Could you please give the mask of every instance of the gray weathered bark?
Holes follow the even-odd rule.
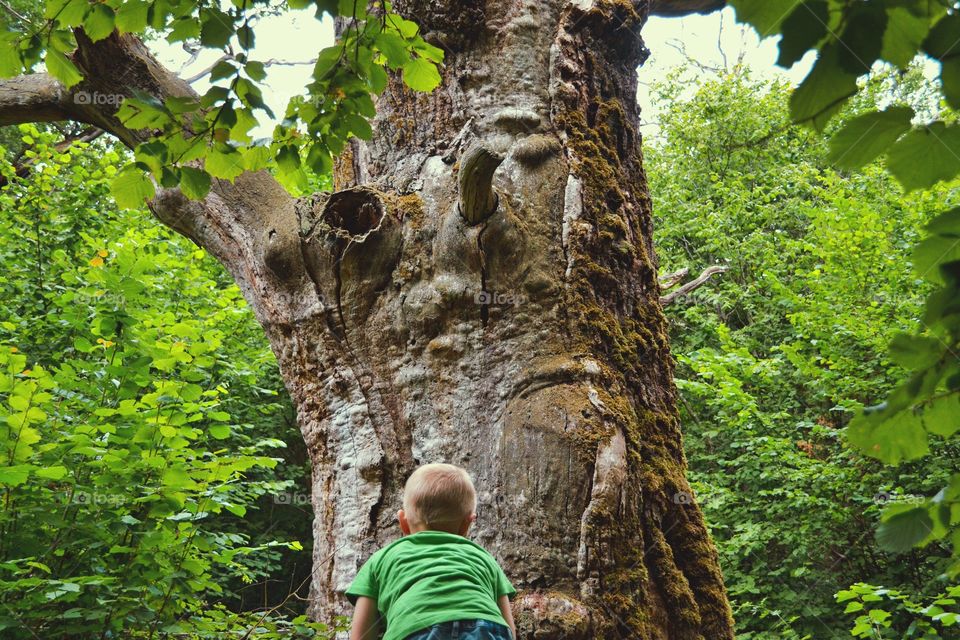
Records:
[[[336,166],[336,191],[294,201],[266,173],[244,174],[233,183],[218,181],[205,201],[189,202],[176,190],[162,190],[151,205],[159,219],[211,251],[235,277],[271,341],[313,461],[314,548],[313,614],[320,619],[347,609],[341,593],[370,553],[399,534],[394,521],[404,477],[419,463],[443,460],[469,468],[480,492],[474,539],[496,555],[521,592],[515,604],[520,638],[698,640],[733,638],[732,621],[714,549],[687,483],[652,237],[651,210],[640,150],[635,71],[646,55],[639,33],[651,5],[646,0],[396,1],[394,5],[425,28],[427,38],[448,50],[441,88],[430,94],[415,94],[394,78],[380,100],[371,142],[353,142]],[[186,95],[190,88],[163,69],[131,38],[112,37],[98,45],[82,42],[76,59],[96,90]],[[34,80],[32,109],[47,119],[61,116],[98,124],[132,145],[146,133],[125,131],[109,112],[87,113],[47,81]],[[661,13],[707,9],[712,2],[658,2],[653,7]],[[0,85],[0,122],[21,121],[22,115],[5,117],[5,95]]]

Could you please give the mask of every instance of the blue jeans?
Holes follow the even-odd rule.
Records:
[[[481,619],[475,620],[461,620],[437,624],[408,636],[405,640],[512,640],[510,629],[501,624]]]

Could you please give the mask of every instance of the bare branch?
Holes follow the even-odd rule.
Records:
[[[659,277],[659,282],[662,289],[669,289],[680,283],[689,273],[689,267],[685,267],[675,272],[663,275]]]
[[[6,0],[0,0],[0,5],[11,15],[20,21],[27,24],[32,22],[25,16],[16,11]]]
[[[685,284],[675,291],[660,297],[660,302],[663,307],[670,304],[680,297],[684,296],[698,288],[707,282],[713,275],[727,271],[729,267],[717,265],[714,265],[707,268],[695,279]]]
[[[232,55],[226,54],[219,58],[206,68],[185,79],[188,84],[193,84],[210,73],[216,65],[223,61],[236,58]],[[318,62],[316,58],[305,61],[288,61],[271,58],[262,63],[263,67],[267,68],[273,66],[289,66],[312,65]]]
[[[69,147],[76,143],[88,143],[107,133],[96,127],[90,127],[75,135],[69,136],[55,145],[54,149],[59,153],[66,151]],[[28,158],[24,161],[21,154],[13,164],[15,178],[23,178],[29,175],[36,158]],[[8,176],[0,176],[0,187],[6,186],[9,182]]]

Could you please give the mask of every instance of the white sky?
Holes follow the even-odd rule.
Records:
[[[761,42],[753,30],[736,24],[733,9],[729,8],[706,16],[695,15],[682,18],[650,18],[642,34],[652,55],[639,71],[640,84],[638,96],[644,122],[655,122],[658,116],[647,99],[644,83],[662,77],[671,69],[684,63],[685,56],[678,48],[683,49],[690,58],[708,67],[733,66],[740,58],[753,69],[757,78],[785,77],[796,84],[805,76],[816,55],[812,52],[788,71],[776,66],[777,42],[773,37]],[[316,21],[312,11],[303,10],[266,18],[256,26],[256,47],[251,57],[263,61],[273,59],[289,62],[303,62],[311,60],[320,49],[333,43],[332,20]],[[293,66],[270,65],[264,91],[264,99],[278,117],[282,117],[287,102],[291,96],[303,93],[309,78],[312,64]],[[169,45],[162,41],[154,44],[159,59],[184,77],[193,76],[212,64],[218,57],[216,52],[204,50],[196,60],[185,66],[191,56],[178,45]],[[641,128],[646,137],[656,136],[656,125],[647,124]],[[272,129],[272,123],[265,123],[254,135],[269,136]],[[205,91],[208,85],[203,79],[193,85],[199,92]]]

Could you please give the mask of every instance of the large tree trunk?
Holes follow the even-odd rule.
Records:
[[[342,611],[341,593],[369,554],[398,535],[395,517],[404,478],[417,464],[450,461],[470,469],[481,495],[474,539],[492,551],[521,591],[516,604],[521,638],[729,638],[732,625],[717,560],[698,508],[690,503],[664,319],[660,309],[649,199],[637,130],[636,69],[647,55],[639,35],[645,2],[396,1],[395,6],[427,30],[426,37],[447,50],[443,86],[431,95],[411,92],[395,79],[379,102],[373,141],[353,144],[336,169],[337,195],[304,203],[300,213],[305,263],[325,312],[269,329],[314,461],[315,551],[314,614]]]
[[[515,603],[520,639],[722,640],[734,636],[718,561],[698,507],[690,499],[652,240],[651,209],[637,132],[636,69],[646,55],[639,33],[650,4],[645,0],[396,0],[395,5],[430,32],[426,37],[447,50],[443,85],[431,94],[412,93],[395,78],[379,101],[373,140],[351,145],[336,167],[336,192],[293,201],[266,173],[244,174],[233,183],[218,180],[204,201],[188,202],[177,189],[161,191],[151,206],[161,220],[215,254],[237,280],[272,343],[313,461],[314,565],[311,614],[320,619],[347,610],[342,593],[369,554],[400,534],[394,521],[404,477],[420,462],[447,461],[466,466],[477,483],[480,504],[473,538],[496,556],[521,593]],[[81,90],[187,95],[191,89],[160,67],[135,39],[114,36],[94,45],[81,38],[76,61],[88,78]],[[0,85],[0,124],[31,119],[73,119],[101,125],[131,145],[150,134],[125,130],[110,112],[79,105],[49,77],[33,76]],[[656,10],[672,13],[713,8],[714,0],[658,1]]]

